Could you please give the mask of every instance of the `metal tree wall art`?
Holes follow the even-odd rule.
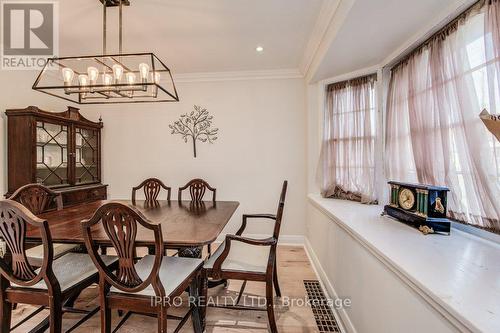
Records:
[[[211,128],[212,124],[213,118],[205,108],[195,105],[194,110],[190,113],[183,114],[179,119],[169,126],[171,130],[171,134],[181,134],[184,141],[186,144],[189,138],[191,138],[193,145],[194,155],[195,159],[197,155],[196,144],[197,141],[213,143],[217,138],[218,128]]]

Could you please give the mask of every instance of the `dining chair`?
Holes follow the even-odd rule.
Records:
[[[214,305],[218,307],[240,310],[250,310],[267,311],[270,331],[276,333],[277,329],[275,320],[273,296],[273,285],[277,296],[281,298],[281,291],[278,283],[276,251],[283,214],[288,182],[284,180],[276,214],[244,214],[242,218],[242,224],[235,235],[226,235],[225,240],[214,253],[205,263],[203,270],[202,299],[207,300],[208,278],[217,279],[230,279],[243,280],[236,303],[229,305]],[[239,304],[245,288],[247,281],[258,281],[266,283],[266,307],[250,307]],[[268,219],[274,221],[274,227],[272,236],[266,239],[255,239],[242,236],[250,219]],[[206,305],[202,309],[202,318],[205,318]]]
[[[211,187],[205,180],[198,178],[193,179],[183,186],[178,189],[178,201],[181,202],[182,200],[182,192],[187,189],[189,190],[192,205],[202,205],[204,196],[207,190],[212,191],[212,202],[215,203],[216,201],[216,188]],[[180,249],[180,256],[183,252],[188,253],[201,253],[201,250],[187,249]],[[212,253],[211,248],[211,244],[207,244],[208,257],[211,257]]]
[[[167,192],[167,200],[170,201],[171,195],[171,188],[167,186],[160,180],[156,178],[149,178],[145,180],[138,186],[132,188],[132,203],[135,204],[136,202],[136,192],[142,188],[143,188],[145,198],[146,202],[153,203],[157,201],[160,192],[163,187]]]
[[[48,307],[50,313],[48,319],[39,324],[35,330],[43,331],[48,325],[50,333],[59,333],[62,329],[62,315],[66,312],[74,312],[82,313],[86,315],[68,330],[73,330],[98,311],[98,307],[91,311],[70,311],[63,306],[67,300],[72,298],[86,288],[97,281],[98,272],[89,256],[82,253],[68,253],[54,260],[54,251],[50,231],[47,221],[40,219],[18,202],[9,199],[0,201],[0,234],[6,243],[8,251],[5,257],[0,259],[0,310],[1,332],[8,332],[18,327],[44,308]],[[32,266],[28,260],[25,245],[25,236],[28,228],[34,228],[39,230],[42,240],[44,253],[41,267],[37,269]],[[41,306],[37,310],[12,327],[11,322],[12,306],[16,303],[21,303]],[[116,257],[104,256],[99,259],[108,267],[116,262]]]
[[[216,188],[211,187],[205,180],[198,178],[197,179],[193,179],[183,186],[178,189],[178,201],[182,201],[182,192],[188,188],[191,198],[191,202],[197,203],[202,201],[205,194],[206,190],[212,191],[212,201],[215,202],[216,200]]]
[[[191,314],[195,332],[201,332],[201,319],[197,302],[199,295],[199,285],[203,261],[199,259],[172,257],[164,256],[164,246],[161,229],[161,224],[154,224],[132,205],[126,205],[116,202],[110,202],[100,207],[89,220],[82,220],[82,229],[86,247],[99,272],[99,276],[101,323],[101,332],[109,333],[111,329],[111,309],[128,311],[116,328],[115,332],[132,313],[156,316],[158,321],[158,332],[167,332],[167,311],[171,305],[170,301],[179,296],[189,287],[191,295],[197,300],[191,303],[189,311],[182,317],[168,316],[181,321],[175,331],[176,333]],[[97,247],[93,239],[91,229],[97,227],[98,223],[103,229],[119,258],[116,274],[109,270],[99,257]],[[155,255],[147,255],[136,262],[135,257],[136,238],[139,227],[143,228],[142,232],[150,232],[154,234],[155,246]]]
[[[16,190],[8,199],[17,201],[29,210],[35,215],[39,215],[51,209],[60,210],[63,208],[63,203],[61,194],[54,191],[40,184],[34,184],[25,185]],[[42,245],[38,245],[30,248],[26,252],[28,260],[32,266],[40,267],[42,264],[44,251]],[[54,260],[78,247],[76,244],[53,243]]]

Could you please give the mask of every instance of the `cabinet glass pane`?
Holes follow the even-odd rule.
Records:
[[[36,181],[47,186],[64,185],[68,185],[68,165],[67,161],[68,153],[67,149],[68,141],[68,127],[64,125],[54,124],[43,122],[37,122],[36,131]]]
[[[98,161],[97,131],[86,129],[76,128],[76,154],[75,158],[76,162],[76,184],[99,182],[98,175],[98,169],[97,165]]]

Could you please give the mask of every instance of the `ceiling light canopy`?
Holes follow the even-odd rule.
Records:
[[[122,11],[124,5],[129,5],[128,0],[101,0],[103,4],[103,54],[99,55],[53,58],[49,59],[34,83],[33,89],[70,101],[80,104],[136,103],[147,102],[175,102],[179,99],[170,69],[154,54],[149,52],[128,54],[122,54]],[[119,6],[119,54],[106,54],[106,15],[107,7],[115,7]]]

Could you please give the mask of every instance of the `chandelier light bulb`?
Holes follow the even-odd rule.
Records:
[[[126,73],[126,79],[128,84],[132,85],[134,84],[136,79],[136,75],[134,73],[130,72]]]
[[[141,78],[143,82],[147,82],[147,79],[149,75],[149,69],[150,71],[149,65],[145,63],[141,63],[140,65],[139,63],[139,70],[141,77]]]
[[[62,69],[62,74],[64,82],[67,85],[71,84],[72,81],[74,77],[74,71],[70,68],[67,67]]]
[[[88,67],[87,71],[90,84],[95,84],[97,81],[99,74],[99,70],[95,67]]]
[[[80,89],[84,91],[88,91],[88,87],[89,81],[88,75],[82,74],[81,73],[78,77],[78,80],[81,88]],[[85,92],[81,92],[80,95],[82,99],[85,99],[87,95],[87,93]]]
[[[88,75],[82,74],[81,73],[78,77],[79,82],[80,86],[84,87],[88,86],[89,80],[89,79]]]
[[[118,83],[121,79],[123,75],[124,71],[123,67],[121,65],[117,64],[116,64],[112,66],[113,73],[115,81],[116,82]]]
[[[113,76],[110,74],[105,73],[104,75],[103,73],[103,84],[107,86],[111,85],[113,81]]]

